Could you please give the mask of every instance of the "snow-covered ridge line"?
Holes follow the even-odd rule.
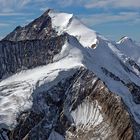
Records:
[[[63,13],[56,12],[53,10],[49,10],[51,11],[47,14],[51,17],[52,21],[52,26],[58,33],[59,34],[64,33],[62,32],[66,32],[71,35],[76,37],[79,41],[84,47],[90,47],[94,44],[97,44],[98,40],[97,39],[97,33],[91,29],[87,28],[84,24],[75,17],[74,18],[73,14]]]
[[[132,59],[134,59],[134,60],[140,67],[140,54],[139,56],[140,52],[140,44],[137,43],[130,38],[128,37],[123,37],[121,40],[116,43],[118,49],[123,53]]]

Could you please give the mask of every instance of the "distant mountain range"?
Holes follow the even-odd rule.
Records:
[[[24,27],[19,26],[12,32],[0,41],[0,140],[140,140],[140,45],[128,37],[123,37],[120,41],[116,42],[107,39],[98,33],[87,27],[72,14],[57,12],[53,10],[47,10],[45,13]]]

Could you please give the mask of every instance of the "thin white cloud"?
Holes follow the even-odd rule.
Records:
[[[89,0],[85,5],[86,8],[140,8],[140,0]]]
[[[9,12],[14,11],[18,9],[22,8],[28,4],[28,3],[32,1],[30,0],[0,0],[0,7],[1,5],[0,11],[3,12]]]
[[[90,26],[102,24],[106,23],[115,22],[125,22],[129,23],[128,22],[132,24],[135,24],[139,22],[140,24],[140,20],[136,20],[139,19],[140,19],[140,14],[137,12],[121,12],[117,14],[116,15],[111,13],[103,14],[104,13],[98,14],[88,15],[84,15],[80,16],[81,20],[86,24]]]
[[[50,8],[46,7],[43,7],[39,9],[41,10],[39,11],[43,11],[44,12]]]
[[[46,3],[53,3],[60,6],[61,7],[77,6],[81,6],[87,8],[140,8],[140,0],[47,0]],[[38,1],[40,0],[36,0]]]
[[[46,4],[50,4],[50,3],[58,6],[62,8],[63,7],[76,6],[84,6],[82,5],[86,4],[86,0],[47,0],[46,3]]]
[[[16,12],[18,13],[12,12],[2,12],[1,14],[0,12],[0,16],[23,16],[27,15],[27,14],[28,13],[20,13]],[[32,15],[30,14],[32,13],[28,14],[29,15]]]
[[[79,5],[79,6],[83,4],[83,2],[86,2],[83,0],[57,0],[57,3],[62,7],[66,7],[70,6]]]
[[[14,11],[18,9],[20,9],[26,6],[30,3],[38,3],[36,4],[44,3],[46,5],[48,4],[49,6],[49,3],[60,6],[61,7],[77,6],[81,6],[87,8],[132,8],[130,9],[135,8],[140,8],[140,0],[0,0],[0,7],[1,5],[0,11],[3,12],[9,12]]]
[[[0,23],[0,27],[5,27],[10,25],[7,23]]]

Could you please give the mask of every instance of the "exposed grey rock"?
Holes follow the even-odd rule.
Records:
[[[15,42],[11,41],[0,41],[0,79],[5,76],[16,73],[17,72],[25,69],[29,69],[34,68],[38,66],[44,65],[52,62],[53,60],[54,55],[58,54],[61,50],[62,47],[65,42],[66,38],[66,35],[60,35],[62,36],[53,37],[49,39],[45,39],[41,40],[38,39],[34,40],[28,40]]]
[[[6,36],[3,40],[15,41],[28,40],[42,39],[46,39],[51,38],[56,36],[56,34],[55,30],[52,29],[52,26],[51,19],[48,15],[48,12],[51,10],[46,11],[42,16],[41,16],[30,23],[24,27],[19,26],[15,28],[15,30]]]

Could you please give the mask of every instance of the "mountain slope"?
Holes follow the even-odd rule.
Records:
[[[139,64],[140,66],[140,56],[139,58],[140,47],[137,43],[130,38],[126,37],[124,37],[119,41],[117,43],[118,49],[119,49],[128,56],[135,60],[135,62]]]
[[[120,49],[120,45],[125,46],[124,40],[117,43],[112,42],[84,25],[71,14],[63,13],[59,13],[52,10],[48,10],[40,17],[28,25],[24,27],[17,28],[0,42],[0,60],[2,67],[1,66],[0,99],[0,108],[2,108],[0,112],[0,139],[3,140],[7,139],[12,140],[28,139],[35,140],[47,140],[63,139],[74,140],[90,139],[117,140],[129,140],[134,139],[139,140],[140,134],[139,130],[140,128],[140,113],[139,109],[140,105],[140,79],[139,74],[140,70],[139,65],[135,62],[135,58],[129,56],[127,52]],[[11,54],[11,50],[15,50],[15,53]],[[15,69],[11,71],[13,65]],[[15,61],[10,62],[11,58]],[[24,62],[19,64],[19,62]]]
[[[49,10],[47,11],[41,16],[30,23],[24,27],[19,26],[12,32],[6,36],[3,40],[16,41],[26,40],[43,39],[47,39],[51,37],[56,36],[56,34],[54,30],[52,28],[51,18],[48,15]]]
[[[52,10],[48,13],[52,20],[52,27],[56,30],[58,34],[61,34],[62,32],[66,32],[70,35],[75,36],[84,47],[90,47],[94,44],[96,44],[97,40],[97,33],[94,31],[88,28],[81,23],[78,19],[73,16],[73,14],[63,13],[58,13]]]

